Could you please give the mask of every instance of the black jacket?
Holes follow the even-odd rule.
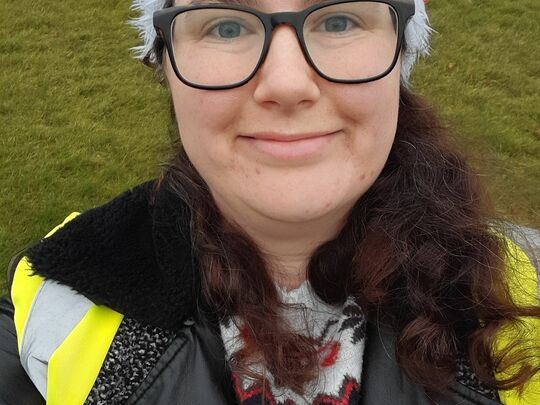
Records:
[[[200,280],[189,237],[190,221],[189,208],[165,185],[154,194],[155,182],[149,182],[128,191],[107,204],[88,211],[74,219],[52,236],[41,241],[25,251],[37,274],[70,286],[97,304],[106,305],[123,314],[143,322],[176,332],[176,336],[145,379],[128,400],[127,404],[203,404],[216,405],[236,403],[217,322],[210,314],[199,293]],[[398,366],[395,356],[395,336],[391,331],[368,322],[366,350],[364,357],[361,405],[427,404],[433,403],[419,387],[411,383]],[[9,299],[3,298],[0,307],[0,404],[26,405],[45,403],[26,375],[19,362],[13,320],[13,310]],[[456,382],[451,399],[436,401],[440,404],[472,404],[493,405],[498,403],[479,394],[472,388]],[[194,323],[185,321],[194,318]]]

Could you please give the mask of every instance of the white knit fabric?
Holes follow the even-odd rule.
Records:
[[[365,318],[362,311],[351,298],[342,306],[336,307],[328,305],[319,299],[306,281],[298,288],[289,292],[278,288],[282,302],[295,305],[285,310],[284,317],[291,330],[315,338],[320,355],[320,376],[308,386],[304,395],[300,395],[288,388],[276,387],[272,375],[264,370],[261,365],[254,367],[256,372],[265,376],[271,388],[272,399],[278,404],[314,404],[325,403],[328,399],[344,401],[339,403],[349,404],[347,399],[356,391],[359,396],[365,338]],[[242,327],[242,322],[235,318],[234,322],[221,323],[221,332],[228,359],[244,345],[238,326]],[[243,403],[241,396],[246,396],[258,390],[250,378],[242,377],[241,388],[235,387],[240,403]]]
[[[402,82],[408,86],[413,67],[420,56],[427,56],[430,52],[430,37],[433,30],[429,25],[429,21],[425,7],[424,0],[415,0],[415,14],[406,27],[405,36],[407,46],[407,50],[403,56],[401,62],[401,76]],[[141,60],[148,56],[151,63],[156,63],[156,56],[153,51],[153,46],[156,36],[156,32],[153,25],[153,12],[163,8],[166,0],[133,0],[132,8],[141,14],[136,18],[129,21],[131,25],[138,29],[142,44],[132,48],[136,58]]]

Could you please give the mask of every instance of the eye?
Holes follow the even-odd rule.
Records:
[[[345,31],[348,27],[350,21],[346,18],[342,16],[336,16],[326,19],[324,23],[326,31],[331,32],[341,32]]]
[[[350,16],[346,15],[328,15],[317,18],[317,22],[314,22],[312,26],[315,32],[337,34],[343,34],[348,33],[352,31],[356,28],[361,27],[361,23],[354,18]]]
[[[212,35],[219,38],[228,39],[232,39],[237,38],[247,31],[243,25],[238,22],[234,21],[222,21],[215,25],[209,32]]]
[[[358,26],[353,20],[346,16],[334,16],[327,18],[324,22],[324,29],[328,32],[332,32],[336,33],[345,32],[349,30],[354,27]]]

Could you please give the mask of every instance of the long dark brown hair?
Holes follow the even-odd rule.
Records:
[[[519,349],[524,343],[516,339],[502,351],[495,352],[495,336],[507,325],[520,326],[519,317],[528,316],[540,317],[540,307],[518,307],[512,300],[505,275],[509,250],[493,208],[475,173],[451,144],[446,131],[429,105],[406,88],[402,88],[396,138],[384,169],[373,185],[359,200],[351,211],[346,224],[337,237],[319,246],[310,258],[306,275],[317,295],[329,304],[341,304],[351,295],[364,310],[369,321],[392,328],[397,334],[397,357],[402,368],[410,378],[430,392],[444,394],[454,380],[459,359],[466,358],[473,370],[485,385],[500,389],[521,388],[540,368],[538,359],[530,357],[538,348]],[[318,375],[318,355],[312,338],[289,332],[279,316],[283,307],[266,261],[255,243],[243,230],[226,220],[217,208],[206,184],[178,142],[177,151],[161,177],[186,200],[192,211],[192,231],[193,245],[201,268],[203,296],[213,309],[222,317],[234,315],[242,319],[248,344],[232,358],[234,372],[266,382],[251,369],[254,362],[262,362],[278,384],[302,393],[306,383]],[[494,372],[508,372],[506,379],[495,379]]]

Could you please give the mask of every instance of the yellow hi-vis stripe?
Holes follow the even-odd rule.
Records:
[[[507,259],[507,274],[510,292],[515,303],[521,306],[534,305],[539,305],[538,292],[538,276],[535,269],[523,250],[512,241],[507,238],[511,254]],[[496,350],[501,351],[511,342],[517,337],[525,338],[527,347],[520,346],[519,349],[534,349],[537,353],[530,353],[532,361],[539,361],[540,355],[537,348],[540,347],[540,319],[534,318],[521,318],[522,325],[510,325],[501,332],[498,337],[496,343]],[[533,405],[540,404],[540,374],[537,373],[527,384],[521,396],[516,390],[499,391],[499,396],[505,405]],[[504,378],[504,374],[497,374],[498,379]]]
[[[53,354],[50,359],[48,367],[47,386],[47,405],[80,405],[84,403],[89,394],[98,375],[117,330],[124,316],[108,307],[93,305],[81,321]]]
[[[14,321],[17,334],[18,349],[20,354],[27,321],[35,298],[43,283],[44,279],[37,275],[32,275],[33,271],[26,257],[23,257],[16,267],[11,290],[11,297],[15,308],[14,315]],[[80,214],[78,212],[74,212],[67,217],[63,222],[48,233],[45,238],[50,236],[74,218]]]
[[[15,310],[14,311],[14,321],[17,334],[17,340],[19,353],[21,352],[24,333],[29,316],[34,300],[44,281],[43,277],[37,276],[32,276],[32,270],[25,256],[17,265],[12,284],[11,296]]]

